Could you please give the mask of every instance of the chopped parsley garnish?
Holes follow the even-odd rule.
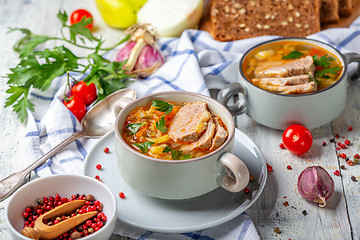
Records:
[[[313,59],[315,66],[322,66],[324,69],[329,67],[330,63],[335,60],[327,55],[324,55],[319,58],[318,55],[314,55],[313,58]]]
[[[166,146],[163,151],[163,153],[167,153],[170,152],[171,154],[172,159],[175,160],[182,160],[191,159],[192,157],[192,156],[188,154],[184,155],[182,155],[182,151],[177,151],[168,146]]]
[[[334,62],[334,58],[327,56],[329,55],[324,55],[320,57],[318,55],[314,55],[313,57],[314,65],[322,67],[321,70],[315,70],[314,77],[312,77],[309,73],[310,80],[308,81],[313,81],[317,84],[321,83],[320,82],[320,78],[321,78],[327,79],[331,77],[327,74],[336,74],[342,69],[341,65],[340,67],[333,67],[329,68],[330,65],[333,60]]]
[[[128,124],[125,126],[129,131],[131,135],[135,135],[137,133],[141,126],[145,124],[146,123],[130,123],[132,124]]]
[[[299,58],[304,55],[304,54],[298,51],[291,51],[290,53],[282,57],[282,59],[295,59]]]
[[[162,118],[157,122],[156,123],[156,128],[165,134],[166,134],[168,129],[165,127],[165,122],[166,122],[164,118],[164,116],[162,116]]]
[[[165,126],[165,121],[164,116],[172,111],[173,107],[174,106],[166,102],[159,100],[153,100],[152,105],[153,107],[154,105],[155,109],[161,112],[164,112],[164,114],[161,119],[157,122],[156,123],[156,128],[165,134],[166,134],[168,129]]]
[[[322,78],[326,78],[329,76],[325,75],[328,73],[333,74],[335,74],[343,68],[341,67],[331,67],[333,68],[328,68],[321,70],[315,72],[315,77]]]
[[[133,145],[138,147],[142,152],[142,153],[146,153],[148,152],[150,147],[155,143],[153,142],[144,142],[142,143],[134,143]]]
[[[165,114],[163,115],[170,113],[172,111],[173,105],[170,104],[166,102],[159,100],[153,100],[152,105],[153,107],[154,105],[155,109],[161,112],[165,112]]]

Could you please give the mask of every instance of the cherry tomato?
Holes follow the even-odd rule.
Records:
[[[88,85],[85,82],[81,81],[80,82],[73,86],[71,90],[71,94],[80,97],[83,101],[85,105],[88,105],[92,103],[97,98],[97,94],[96,87],[94,83],[92,83]]]
[[[287,149],[294,154],[299,155],[300,155],[308,151],[311,147],[313,142],[313,138],[311,132],[305,127],[301,125],[292,125],[285,130],[282,137],[283,142],[286,148]]]
[[[78,9],[73,12],[70,17],[70,21],[71,25],[72,25],[81,21],[84,17],[87,18],[91,18],[93,19],[93,17],[91,13],[84,9]],[[92,23],[88,24],[86,27],[90,29],[92,28],[93,24],[93,20],[92,22]]]
[[[80,123],[86,113],[86,106],[81,98],[76,96],[73,96],[68,99],[70,100],[64,100],[64,104],[75,116],[79,121]]]

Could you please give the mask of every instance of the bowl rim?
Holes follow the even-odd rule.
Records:
[[[193,92],[181,91],[164,91],[150,94],[137,99],[126,105],[123,109],[118,115],[115,122],[115,131],[116,141],[120,142],[127,150],[138,156],[152,161],[164,163],[175,164],[187,163],[189,162],[200,161],[207,158],[211,158],[212,156],[217,154],[227,147],[235,137],[235,130],[236,126],[232,115],[226,107],[216,100],[208,96]],[[121,137],[121,132],[118,126],[120,121],[124,116],[125,112],[129,110],[129,109],[133,110],[135,105],[140,102],[147,99],[153,99],[157,96],[162,95],[180,95],[185,95],[190,95],[189,96],[202,98],[208,102],[210,102],[216,105],[227,115],[230,125],[227,130],[229,134],[225,142],[217,149],[203,156],[195,158],[184,160],[172,160],[160,159],[154,158],[138,152],[130,147]],[[191,102],[189,101],[183,101],[186,102]]]
[[[347,76],[347,62],[343,54],[338,50],[334,47],[327,43],[323,42],[319,40],[301,37],[281,37],[269,40],[257,44],[248,49],[242,56],[239,62],[238,71],[242,79],[243,79],[257,89],[266,93],[276,95],[276,96],[296,98],[310,96],[320,94],[333,88],[345,79],[345,76]],[[242,70],[242,65],[247,55],[252,51],[261,46],[274,42],[280,42],[283,41],[299,41],[304,43],[309,42],[319,46],[323,45],[332,49],[344,63],[341,76],[339,78],[336,82],[332,84],[328,87],[316,92],[297,94],[284,94],[268,91],[257,86],[248,79],[247,79]]]
[[[105,190],[111,197],[111,203],[114,207],[110,211],[111,215],[109,217],[107,214],[107,221],[105,225],[98,231],[86,237],[80,238],[86,240],[101,234],[103,229],[106,228],[111,227],[111,222],[115,220],[116,222],[117,205],[115,197],[111,191],[106,185],[95,179],[88,176],[72,174],[58,174],[56,175],[52,175],[39,178],[31,181],[27,183],[21,187],[11,196],[7,205],[5,209],[5,220],[10,231],[14,234],[20,239],[26,239],[33,240],[26,237],[16,230],[11,223],[9,219],[9,206],[14,198],[25,188],[30,188],[40,182],[46,181],[50,179],[62,178],[66,178],[70,177],[71,178],[82,179],[90,182],[99,186]]]

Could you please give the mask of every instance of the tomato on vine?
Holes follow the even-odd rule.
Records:
[[[80,82],[73,86],[71,90],[71,94],[80,97],[83,101],[85,105],[88,105],[95,101],[95,100],[97,97],[97,92],[96,87],[94,83],[90,83],[88,86],[86,82],[81,81]]]
[[[283,132],[282,138],[283,144],[284,144],[286,149],[287,149],[294,154],[299,155],[300,155],[308,151],[311,147],[313,142],[313,138],[311,132],[305,127],[301,125],[293,125],[289,127]]]
[[[81,121],[85,115],[87,110],[86,111],[86,106],[82,99],[79,97],[75,95],[69,98],[65,98],[65,99],[63,102],[63,103],[75,116],[79,121],[80,123]]]
[[[84,9],[77,9],[71,14],[70,19],[70,24],[72,25],[79,22],[85,17],[85,18],[89,18],[93,19],[93,17],[91,13]],[[85,26],[89,29],[91,29],[93,25],[93,21],[89,24]]]

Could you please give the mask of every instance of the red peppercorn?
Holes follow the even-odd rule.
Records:
[[[125,194],[122,192],[120,192],[119,195],[120,198],[124,199],[125,198]]]
[[[29,217],[29,213],[25,211],[24,213],[23,211],[23,216],[24,218],[28,218]]]
[[[244,193],[247,194],[251,191],[250,190],[247,186],[244,190]]]
[[[340,175],[340,171],[339,170],[335,170],[334,173],[334,175],[339,176]]]
[[[282,143],[280,143],[279,146],[281,149],[285,149],[285,145]]]
[[[97,176],[96,174],[95,179],[100,180],[100,178],[98,174]]]
[[[327,145],[326,142],[323,142],[322,145],[325,146]]]
[[[344,143],[349,146],[351,143],[349,140],[345,140]]]
[[[105,149],[103,150],[105,153],[109,153],[109,148],[105,147],[107,148],[103,148]]]
[[[346,145],[344,144],[340,144],[340,148],[345,149],[346,149]]]
[[[355,158],[360,158],[360,155],[359,154],[355,154],[354,157]]]
[[[289,164],[287,167],[288,170],[292,170],[292,168]]]
[[[98,221],[96,225],[98,225],[96,226],[100,228],[103,227],[103,222],[99,221]]]
[[[336,150],[340,150],[340,147],[337,147]]]
[[[101,164],[97,164],[96,167],[99,171],[102,167]]]
[[[267,168],[268,172],[272,172],[273,169],[271,165],[267,164]]]
[[[342,157],[340,158],[346,159],[347,155],[344,153],[343,152],[340,156]]]
[[[352,126],[348,126],[348,131],[352,131],[353,129],[353,127]]]

